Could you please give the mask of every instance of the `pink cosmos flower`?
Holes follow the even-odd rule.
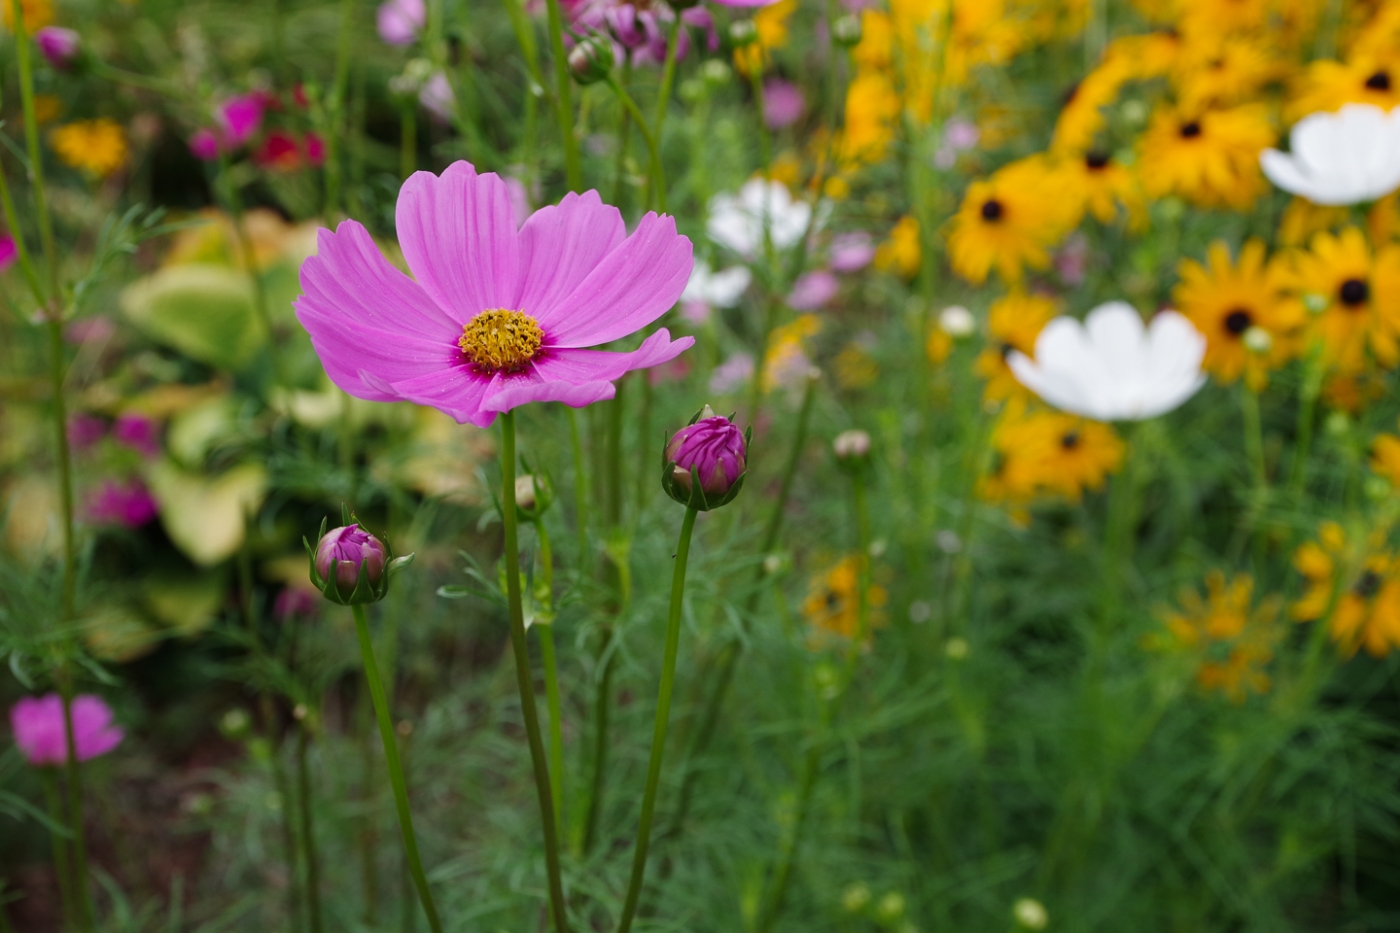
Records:
[[[158,513],[158,505],[145,486],[139,479],[134,478],[124,483],[109,479],[103,480],[97,489],[89,497],[86,504],[86,515],[95,524],[120,525],[129,528],[138,528],[150,522]]]
[[[220,149],[219,141],[214,131],[208,128],[200,128],[190,137],[188,145],[191,152],[197,159],[207,162],[218,160]]]
[[[581,34],[602,33],[611,36],[617,44],[615,51],[619,61],[630,55],[634,64],[661,64],[667,56],[667,38],[676,13],[669,5],[628,0],[576,0],[565,4],[572,23]],[[701,6],[692,6],[680,12],[682,24],[706,30],[706,46],[712,52],[719,47],[719,38],[711,14]],[[690,38],[686,30],[682,29],[678,36],[677,59],[683,59],[689,50]]]
[[[660,328],[630,354],[585,349],[617,340],[651,324],[674,305],[686,285],[693,264],[691,241],[677,233],[673,217],[648,213],[629,237],[619,210],[603,204],[596,191],[567,195],[560,204],[539,209],[517,230],[506,183],[495,174],[478,175],[471,164],[459,160],[438,176],[418,171],[402,186],[395,213],[400,246],[414,279],[404,275],[383,258],[366,229],[354,220],[319,232],[318,254],[303,263],[296,311],[334,384],[353,396],[373,401],[409,401],[434,407],[462,422],[488,427],[498,414],[532,401],[559,401],[577,408],[614,396],[613,382],[628,371],[652,367],[672,359],[695,342],[690,336],[674,340]]]
[[[862,269],[873,260],[876,248],[869,234],[861,231],[857,231],[837,235],[832,239],[829,265],[834,272],[849,273]]]
[[[113,427],[113,437],[118,443],[147,457],[153,457],[160,453],[160,447],[158,427],[153,420],[143,415],[131,413],[118,416]]]
[[[35,42],[40,52],[53,67],[66,70],[77,56],[81,46],[80,36],[75,30],[55,26],[47,26],[38,30],[34,35]]]
[[[433,74],[422,86],[419,92],[419,102],[432,116],[445,123],[451,121],[456,107],[455,95],[450,82],[442,70]]]
[[[379,35],[385,43],[395,46],[405,46],[414,43],[426,22],[426,9],[423,0],[387,0],[378,7],[376,23]]]
[[[326,143],[320,135],[314,132],[308,132],[304,138],[304,148],[307,161],[313,167],[319,167],[324,164],[326,157]]]
[[[801,90],[792,83],[780,78],[771,78],[764,84],[763,93],[764,119],[769,129],[780,129],[796,122],[802,116],[805,106],[805,99]]]
[[[219,132],[217,141],[222,143],[227,149],[237,149],[255,135],[261,126],[266,101],[263,94],[256,92],[231,97],[215,108],[214,119]]]
[[[839,287],[839,282],[831,272],[824,270],[817,270],[803,274],[797,279],[788,298],[788,305],[796,310],[815,310],[827,304],[835,295]]]
[[[748,384],[754,375],[755,363],[753,356],[744,352],[737,352],[714,370],[709,381],[709,390],[716,395],[726,395],[739,389]]]
[[[10,235],[0,235],[0,274],[8,270],[17,261],[18,249],[16,241]]]
[[[27,697],[18,701],[9,711],[9,719],[16,743],[25,759],[33,766],[60,766],[68,760],[66,731],[62,699],[56,692],[40,697]],[[71,714],[75,751],[79,761],[86,761],[112,751],[124,738],[123,730],[113,724],[113,712],[101,698],[91,695],[77,695],[71,701]]]

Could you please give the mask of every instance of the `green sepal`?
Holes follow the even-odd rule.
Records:
[[[343,606],[363,605],[379,601],[386,596],[391,578],[413,561],[416,556],[412,553],[395,559],[391,546],[387,540],[379,539],[385,550],[385,567],[383,575],[376,585],[369,582],[366,562],[361,562],[355,588],[348,594],[343,593],[336,583],[338,565],[342,562],[332,559],[326,579],[321,577],[316,566],[316,550],[304,536],[303,543],[308,557],[310,581],[330,601]],[[342,527],[352,524],[358,524],[352,512],[343,503],[342,508]],[[318,534],[318,544],[326,535],[328,519],[323,518]]]

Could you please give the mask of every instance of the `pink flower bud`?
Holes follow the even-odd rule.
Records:
[[[378,539],[364,531],[357,523],[327,531],[318,544],[315,556],[315,566],[322,579],[329,579],[332,562],[336,561],[335,582],[338,590],[346,599],[355,591],[362,563],[366,568],[366,575],[370,586],[376,586],[383,578],[386,561],[386,549]]]
[[[41,53],[52,66],[59,69],[67,69],[78,55],[81,45],[79,34],[75,30],[54,26],[47,26],[35,32],[34,39]]]
[[[210,128],[200,128],[189,138],[189,148],[192,154],[201,161],[210,162],[218,160],[220,152],[220,143],[215,133]]]
[[[62,699],[57,693],[44,696],[23,698],[10,709],[9,718],[16,743],[25,759],[34,766],[57,766],[68,761],[66,728]],[[97,696],[80,695],[73,698],[71,705],[71,717],[75,751],[79,761],[86,761],[110,752],[124,739],[124,732],[112,723],[113,715],[109,706]]]
[[[746,468],[746,441],[743,433],[728,418],[717,416],[706,406],[701,419],[679,431],[672,437],[665,450],[665,457],[673,466],[672,482],[682,492],[688,494],[692,487],[691,471],[695,469],[707,499],[718,499],[727,495]]]

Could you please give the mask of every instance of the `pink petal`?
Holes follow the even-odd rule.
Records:
[[[447,168],[440,177],[428,172],[416,172],[402,186],[397,204],[396,223],[400,246],[417,282],[443,309],[449,309],[460,326],[485,309],[511,308],[519,292],[520,250],[508,188],[496,174],[477,175],[471,164],[460,160]]]
[[[673,306],[685,288],[693,266],[692,247],[689,239],[676,233],[674,218],[649,213],[641,220],[636,231],[620,245],[611,251],[543,323],[549,347],[573,348],[600,345],[633,333],[653,322]]]
[[[460,336],[462,323],[444,309],[451,306],[435,303],[419,285],[388,262],[380,252],[366,229],[356,221],[345,221],[333,232],[323,229],[318,232],[318,253],[303,263],[300,275],[304,295],[299,302],[325,314],[338,315],[365,325],[421,336],[438,335],[453,341]]]
[[[495,412],[483,410],[482,401],[492,381],[477,372],[459,358],[453,367],[394,383],[391,387],[397,398],[436,408],[452,417],[460,423],[471,423],[479,427],[487,427],[495,420]]]
[[[394,383],[424,376],[437,375],[460,363],[460,351],[451,340],[431,340],[362,325],[345,318],[335,319],[308,308],[303,297],[296,304],[298,318],[311,336],[312,342],[327,374],[336,385],[352,396],[372,401],[398,401],[403,398],[392,389]]]
[[[614,396],[616,387],[609,381],[596,381],[579,384],[571,381],[535,381],[532,374],[525,374],[504,378],[498,374],[493,380],[482,407],[493,412],[504,412],[528,403],[558,401],[577,409]]]
[[[603,204],[596,190],[581,195],[570,193],[556,206],[547,206],[531,215],[520,230],[522,291],[513,308],[535,316],[548,332],[552,321],[562,316],[561,300],[569,296],[606,256],[626,240],[626,228],[620,212],[614,207]]]
[[[662,328],[647,338],[637,350],[630,352],[615,352],[581,349],[562,349],[551,351],[548,356],[535,362],[534,367],[540,378],[546,381],[562,380],[580,384],[598,380],[615,380],[630,371],[653,367],[667,362],[695,344],[695,338],[688,336],[672,341],[667,329]]]

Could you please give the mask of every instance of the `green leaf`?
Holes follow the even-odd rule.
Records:
[[[127,318],[151,339],[169,346],[196,360],[224,369],[237,370],[249,363],[265,342],[266,335],[255,311],[252,285],[247,276],[237,270],[210,264],[187,264],[167,267],[130,285],[121,295],[121,307]]]

